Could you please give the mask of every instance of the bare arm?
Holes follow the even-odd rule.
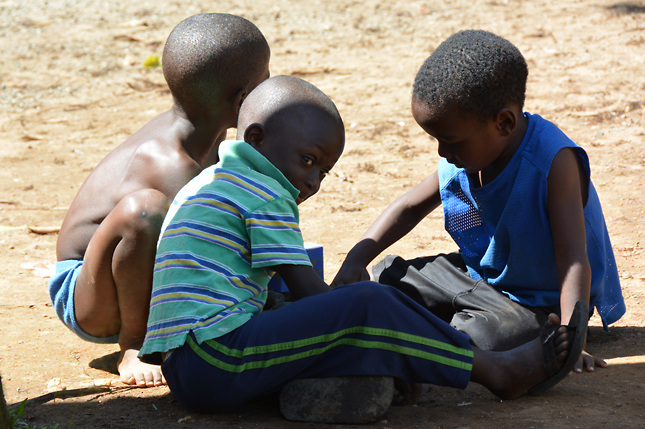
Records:
[[[367,279],[366,266],[383,251],[409,233],[423,218],[440,205],[439,184],[437,171],[411,190],[398,198],[384,211],[368,229],[358,242],[349,252],[332,285],[335,286]]]
[[[299,299],[304,297],[321,293],[328,292],[330,288],[320,277],[311,266],[303,265],[281,265],[273,267],[282,278],[295,299]]]
[[[584,203],[587,193],[588,185],[573,149],[563,149],[556,156],[552,164],[548,179],[548,214],[552,230],[557,269],[560,282],[561,297],[560,302],[562,324],[568,324],[575,304],[578,300],[584,300],[588,305],[590,298],[591,270],[586,249],[586,235],[584,213]],[[596,359],[584,352],[575,370],[581,372],[583,366],[592,372],[595,363],[600,366],[607,366],[603,359]]]

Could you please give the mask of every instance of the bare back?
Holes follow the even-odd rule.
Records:
[[[170,199],[191,179],[198,174],[201,169],[200,164],[187,153],[182,143],[183,132],[171,110],[156,117],[112,151],[98,164],[85,181],[71,204],[62,224],[57,243],[57,260],[83,259],[90,240],[101,223],[120,201],[129,194],[144,189],[154,189],[160,191]]]

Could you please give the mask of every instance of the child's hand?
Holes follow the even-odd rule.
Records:
[[[370,280],[370,276],[367,270],[364,266],[358,265],[349,265],[343,264],[343,265],[332,282],[330,287],[334,288],[346,284],[354,283],[362,281]]]
[[[598,357],[594,357],[587,352],[583,351],[574,369],[575,373],[582,373],[583,369],[589,372],[593,372],[596,367],[606,368],[608,365],[604,360]]]

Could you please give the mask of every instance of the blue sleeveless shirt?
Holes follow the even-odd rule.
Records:
[[[560,308],[560,288],[551,229],[547,211],[547,180],[552,161],[559,150],[566,147],[575,148],[589,182],[588,200],[584,209],[588,257],[592,272],[590,308],[596,307],[605,327],[621,318],[626,311],[614,256],[598,196],[591,182],[589,162],[586,153],[553,124],[537,115],[524,114],[528,120],[528,128],[521,144],[506,167],[492,182],[477,188],[473,186],[466,171],[441,159],[438,169],[441,198],[444,211],[445,227],[458,245],[471,277],[485,281],[521,304],[529,306],[547,306]]]

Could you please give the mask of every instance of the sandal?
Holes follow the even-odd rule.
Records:
[[[532,396],[541,394],[549,389],[566,377],[573,369],[584,347],[586,338],[588,323],[588,306],[584,301],[580,300],[576,304],[568,325],[566,326],[569,337],[569,348],[566,360],[562,366],[559,366],[556,357],[554,340],[557,336],[557,331],[562,326],[555,326],[547,322],[542,329],[541,336],[543,347],[545,369],[548,375],[546,379],[528,390],[528,394]]]

